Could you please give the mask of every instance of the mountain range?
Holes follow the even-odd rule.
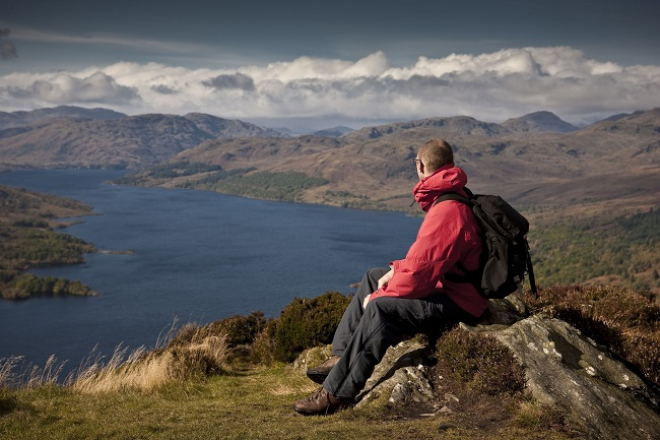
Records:
[[[305,189],[299,197],[300,201],[340,205],[350,198],[378,201],[378,207],[403,210],[410,202],[410,190],[416,178],[412,161],[420,144],[431,138],[444,138],[454,146],[456,163],[467,171],[473,190],[500,194],[520,204],[545,204],[557,207],[583,205],[596,202],[615,210],[622,202],[626,209],[646,209],[660,204],[660,108],[626,115],[616,115],[583,128],[575,127],[549,112],[537,112],[497,124],[480,121],[467,116],[432,118],[367,127],[355,130],[338,127],[313,135],[292,137],[279,130],[267,129],[245,122],[196,113],[179,116],[158,114],[129,116],[103,109],[84,110],[72,106],[28,112],[0,113],[0,167],[113,167],[139,169],[165,163],[199,163],[220,166],[226,170],[251,169],[253,173],[300,173],[327,181],[325,185]],[[178,179],[174,182],[158,181],[150,184],[171,185],[195,181],[203,174]]]
[[[51,109],[41,109],[30,112],[0,112],[0,167],[95,167],[138,168],[157,164],[180,152],[193,147],[207,140],[226,137],[247,137],[254,136],[283,137],[283,133],[238,120],[225,119],[205,114],[191,113],[183,116],[156,114],[129,116],[106,109],[85,109],[74,107],[59,107]]]

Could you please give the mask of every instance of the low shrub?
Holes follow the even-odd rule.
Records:
[[[245,316],[236,315],[213,323],[209,325],[209,331],[214,334],[218,334],[222,333],[226,338],[227,342],[232,346],[247,344],[252,344],[268,323],[262,311],[257,311]]]
[[[441,376],[445,379],[478,392],[490,395],[498,395],[503,394],[514,395],[523,391],[526,383],[524,370],[514,358],[509,349],[492,337],[484,335],[476,335],[470,332],[457,328],[439,337],[435,348],[437,360],[437,364],[434,368],[434,377]]]
[[[297,355],[305,349],[331,342],[335,331],[342,316],[351,299],[338,292],[327,292],[321,296],[310,299],[295,299],[283,309],[275,331],[275,343],[274,356],[276,360],[288,362],[293,361]]]

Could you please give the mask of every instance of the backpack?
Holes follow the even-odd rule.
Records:
[[[522,215],[499,196],[475,194],[464,188],[469,197],[465,197],[456,193],[447,193],[440,196],[434,203],[439,203],[446,200],[454,200],[469,205],[480,227],[484,245],[480,267],[475,271],[468,271],[459,262],[458,267],[464,272],[466,276],[452,275],[447,275],[446,278],[451,281],[470,281],[486,298],[493,299],[503,298],[513,293],[521,287],[526,273],[528,274],[531,290],[534,295],[538,297],[527,238],[529,223]]]

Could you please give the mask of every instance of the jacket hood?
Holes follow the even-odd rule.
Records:
[[[430,209],[437,198],[442,194],[448,192],[458,192],[464,195],[463,189],[467,183],[467,176],[463,170],[451,163],[440,168],[430,176],[424,178],[417,183],[412,192],[416,202],[420,204],[421,208],[426,212]]]

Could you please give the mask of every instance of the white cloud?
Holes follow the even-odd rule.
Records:
[[[288,62],[219,70],[170,67],[155,63],[140,64],[123,62],[100,68],[91,67],[79,72],[31,74],[11,74],[0,77],[0,99],[8,109],[26,109],[66,103],[70,104],[85,103],[103,105],[131,114],[154,112],[180,114],[197,111],[229,118],[247,119],[253,118],[320,117],[339,114],[347,119],[407,120],[438,116],[469,115],[481,120],[497,122],[537,110],[549,110],[572,122],[589,121],[616,113],[660,106],[660,66],[640,66],[624,67],[611,62],[591,59],[581,51],[568,47],[509,49],[475,56],[457,54],[439,59],[420,58],[411,66],[391,67],[384,53],[377,52],[355,62],[340,60],[302,57]]]

